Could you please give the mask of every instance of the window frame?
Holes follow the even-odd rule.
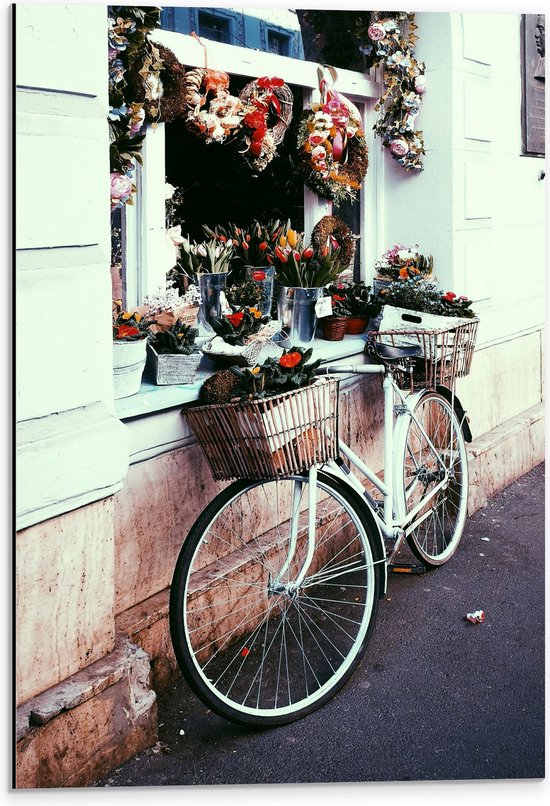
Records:
[[[127,307],[138,305],[146,294],[153,293],[165,282],[165,272],[157,258],[165,233],[164,185],[165,181],[165,142],[164,123],[149,128],[143,144],[143,164],[136,167],[135,183],[137,190],[134,206],[126,206],[123,218],[124,242],[123,268]],[[319,100],[318,63],[203,39],[205,49],[193,36],[157,29],[150,38],[171,49],[182,64],[191,68],[208,64],[209,68],[253,79],[263,75],[277,75],[289,83],[302,85],[304,91],[304,107]],[[369,168],[366,180],[359,196],[361,207],[361,278],[367,281],[373,276],[366,268],[373,266],[381,239],[383,202],[381,195],[383,189],[381,147],[370,135],[372,131],[372,108],[380,97],[381,87],[377,77],[338,68],[335,87],[351,100],[363,106],[363,122],[369,146]],[[332,202],[318,197],[304,186],[304,228],[307,240],[317,220],[332,212]]]

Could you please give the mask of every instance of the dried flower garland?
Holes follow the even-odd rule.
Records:
[[[111,211],[132,202],[132,195],[135,191],[132,176],[134,161],[141,162],[141,153],[144,137],[142,131],[147,113],[146,103],[157,103],[162,93],[162,85],[154,82],[155,68],[160,62],[157,50],[153,48],[146,35],[159,25],[161,9],[156,7],[138,7],[108,6],[108,33],[109,109]]]
[[[238,95],[245,105],[247,110],[242,122],[245,146],[243,153],[246,161],[255,171],[262,171],[275,155],[277,146],[282,142],[292,118],[293,94],[282,78],[265,76],[248,83]]]
[[[341,94],[329,87],[325,79],[321,77],[320,85],[322,101],[302,113],[297,132],[297,142],[299,165],[304,177],[305,184],[318,195],[338,203],[355,198],[368,169],[368,150],[362,127],[360,114],[355,106]]]
[[[328,246],[334,249],[339,249],[339,262],[343,271],[349,267],[354,258],[356,237],[342,219],[334,215],[327,215],[322,217],[312,230],[311,241],[313,247],[318,250],[324,247]]]
[[[410,171],[419,171],[423,169],[421,155],[425,153],[422,132],[415,129],[415,119],[420,109],[422,96],[426,88],[424,73],[425,65],[415,59],[414,50],[417,39],[413,13],[397,12],[387,17],[381,12],[374,12],[368,29],[361,31],[363,42],[360,49],[373,65],[384,64],[384,93],[374,109],[380,113],[374,129],[392,156],[401,166]]]

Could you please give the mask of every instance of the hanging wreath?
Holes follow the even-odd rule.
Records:
[[[339,262],[343,270],[350,267],[354,259],[356,238],[353,234],[351,230],[343,220],[337,216],[333,215],[325,215],[319,221],[313,229],[311,239],[312,245],[317,251],[327,247],[332,250],[336,248],[340,249],[339,258]]]
[[[415,120],[421,106],[422,96],[426,90],[425,65],[415,59],[414,50],[417,39],[413,13],[397,12],[390,16],[384,16],[382,12],[375,12],[367,29],[360,32],[363,42],[361,49],[373,66],[384,63],[384,93],[374,109],[380,113],[374,129],[393,158],[408,171],[421,171],[423,167],[421,157],[425,152],[422,132],[415,129]]]
[[[235,133],[241,126],[246,109],[240,98],[233,96],[229,93],[229,77],[227,73],[211,70],[207,68],[195,68],[186,73],[184,79],[184,99],[187,109],[186,128],[194,134],[204,139],[207,143],[216,142],[221,143],[229,136]]]
[[[275,155],[277,147],[283,140],[292,118],[293,96],[289,87],[281,78],[264,76],[248,83],[241,91],[239,95],[247,110],[243,118],[243,135],[245,147],[242,152],[247,163],[256,171],[262,171]]]
[[[316,194],[337,203],[349,200],[354,200],[366,174],[368,166],[368,150],[362,127],[360,114],[355,106],[340,93],[329,87],[325,79],[321,77],[320,86],[322,102],[302,112],[297,131],[298,162],[304,177],[305,184]],[[335,76],[335,71],[331,69],[331,73]]]

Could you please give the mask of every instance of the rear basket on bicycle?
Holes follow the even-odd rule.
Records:
[[[315,464],[321,464],[338,456],[338,398],[339,378],[318,378],[312,385],[268,398],[241,403],[208,405],[188,409],[183,412],[204,452],[215,480],[228,480],[240,478],[264,479],[304,471]]]
[[[435,389],[437,385],[444,385],[453,388],[456,379],[469,374],[476,342],[479,319],[473,318],[465,321],[462,318],[456,326],[449,325],[443,328],[422,329],[413,327],[409,328],[405,327],[378,331],[370,331],[368,335],[373,341],[396,346],[421,345],[421,356],[413,359],[412,374],[405,369],[396,368],[394,374],[395,380],[400,388],[412,390],[422,388]]]

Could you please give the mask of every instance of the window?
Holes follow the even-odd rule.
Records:
[[[230,20],[216,15],[200,11],[198,16],[199,22],[199,35],[217,42],[229,43],[231,39]]]
[[[334,209],[330,202],[318,197],[303,185],[291,162],[292,140],[286,137],[277,158],[256,178],[237,171],[227,161],[226,145],[207,144],[185,132],[182,123],[161,124],[146,134],[143,150],[143,167],[137,170],[138,190],[136,205],[126,208],[123,225],[126,269],[123,283],[128,306],[139,304],[145,294],[154,292],[165,281],[166,269],[159,260],[165,241],[164,181],[187,188],[188,200],[178,217],[184,219],[184,233],[198,239],[202,236],[201,225],[238,223],[238,217],[250,220],[257,219],[290,218],[294,226],[306,232],[306,239],[321,216],[334,212],[343,218],[358,236],[355,263],[355,276],[367,280],[379,250],[377,210],[381,148],[375,147],[372,132],[374,117],[373,107],[379,97],[380,86],[365,74],[340,70],[337,88],[356,104],[362,114],[370,152],[367,178],[357,202]],[[293,91],[296,115],[304,107],[318,99],[318,64],[225,44],[216,44],[208,63],[212,69],[223,70],[231,76],[231,91],[236,92],[252,79],[264,75],[276,75],[284,79]],[[203,66],[195,60],[204,58],[191,37],[158,31],[154,38],[161,42],[167,35],[166,43],[186,67]]]
[[[290,37],[272,30],[268,30],[267,43],[268,41],[268,51],[275,54],[288,57],[289,53]]]

